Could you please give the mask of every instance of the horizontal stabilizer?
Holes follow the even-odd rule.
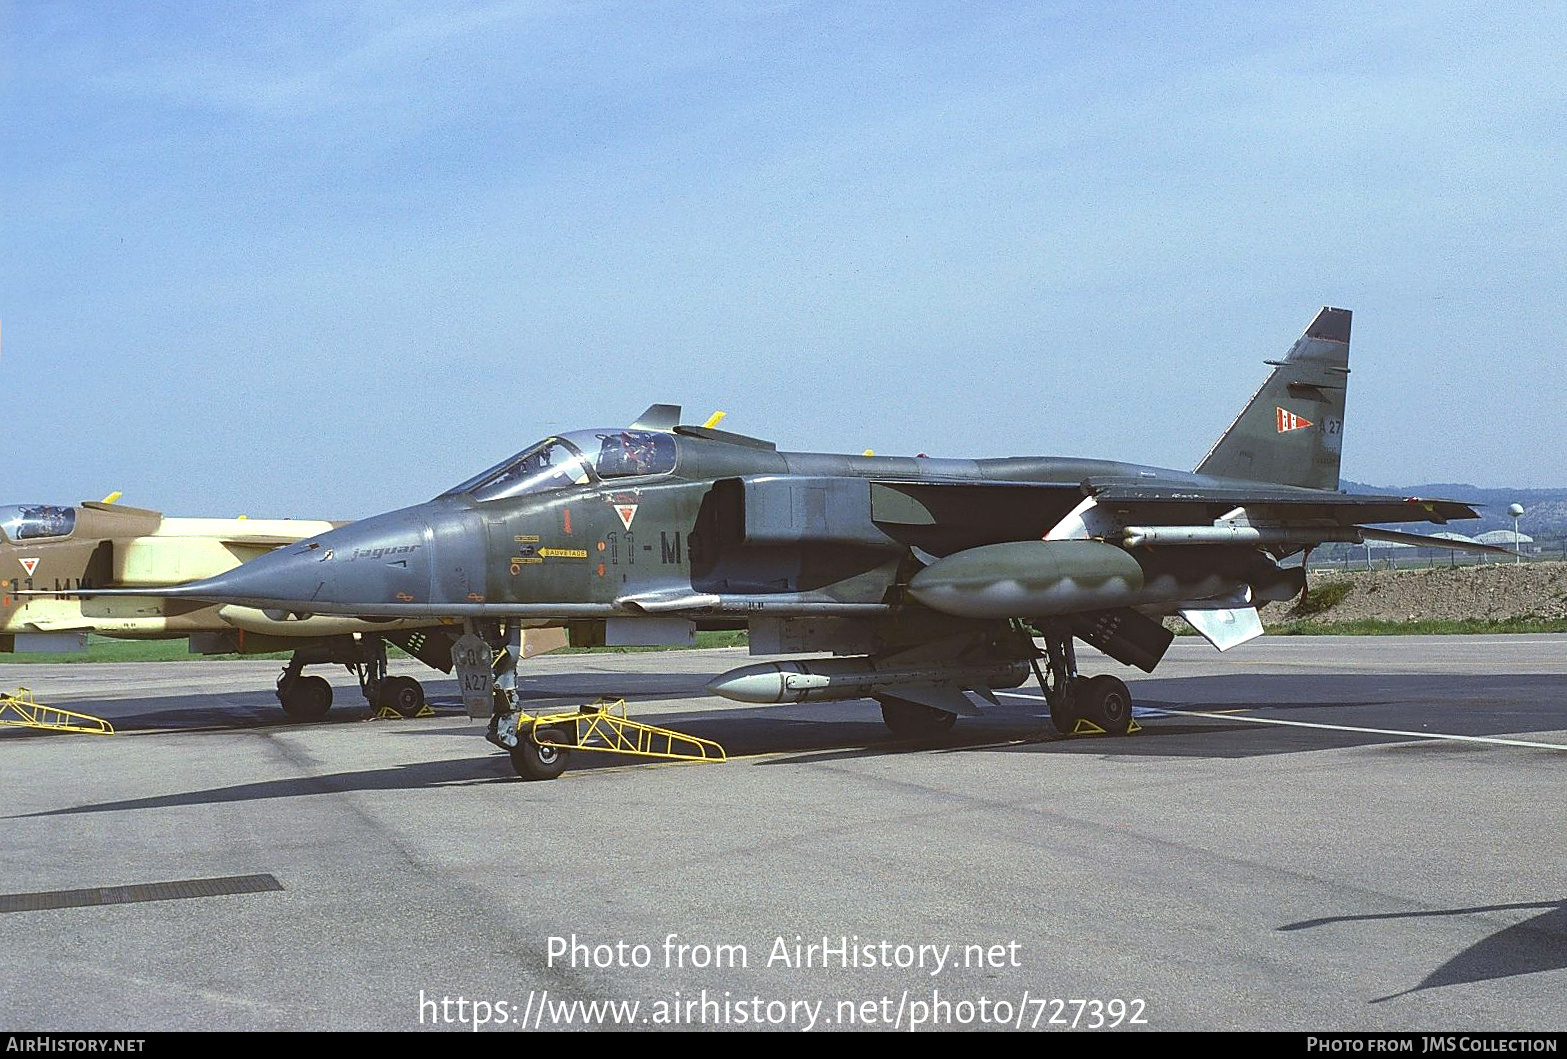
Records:
[[[1422,547],[1487,554],[1497,554],[1516,557],[1516,552],[1507,548],[1475,541],[1362,527],[1357,527],[1363,540],[1373,540]]]

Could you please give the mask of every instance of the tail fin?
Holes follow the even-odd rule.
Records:
[[[1285,485],[1334,490],[1338,489],[1347,378],[1351,311],[1325,306],[1282,361],[1267,361],[1276,368],[1196,469],[1197,473]]]

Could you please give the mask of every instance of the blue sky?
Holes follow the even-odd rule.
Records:
[[[0,385],[7,407],[0,501],[76,501],[123,489],[125,502],[181,513],[357,517],[424,499],[550,431],[623,423],[657,400],[794,449],[972,456],[1061,453],[1191,468],[1322,304],[1356,311],[1344,475],[1375,484],[1567,485],[1567,457],[1557,431],[1567,399],[1567,62],[1567,20],[1555,5],[1035,3],[0,4]]]

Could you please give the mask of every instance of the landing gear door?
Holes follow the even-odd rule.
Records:
[[[470,632],[457,639],[452,648],[452,657],[466,711],[470,718],[488,718],[492,715],[495,680],[493,669],[493,652],[490,646],[482,637]]]

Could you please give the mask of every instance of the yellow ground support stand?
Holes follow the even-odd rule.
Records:
[[[626,700],[601,698],[581,707],[577,711],[531,716],[524,714],[519,723],[519,729],[527,728],[537,741],[542,729],[555,729],[568,737],[562,745],[572,750],[588,750],[667,760],[726,762],[728,757],[719,743],[632,720],[626,717]]]
[[[36,703],[29,689],[19,688],[14,694],[0,694],[0,726],[20,727],[85,734],[115,734],[112,725],[105,719]]]

